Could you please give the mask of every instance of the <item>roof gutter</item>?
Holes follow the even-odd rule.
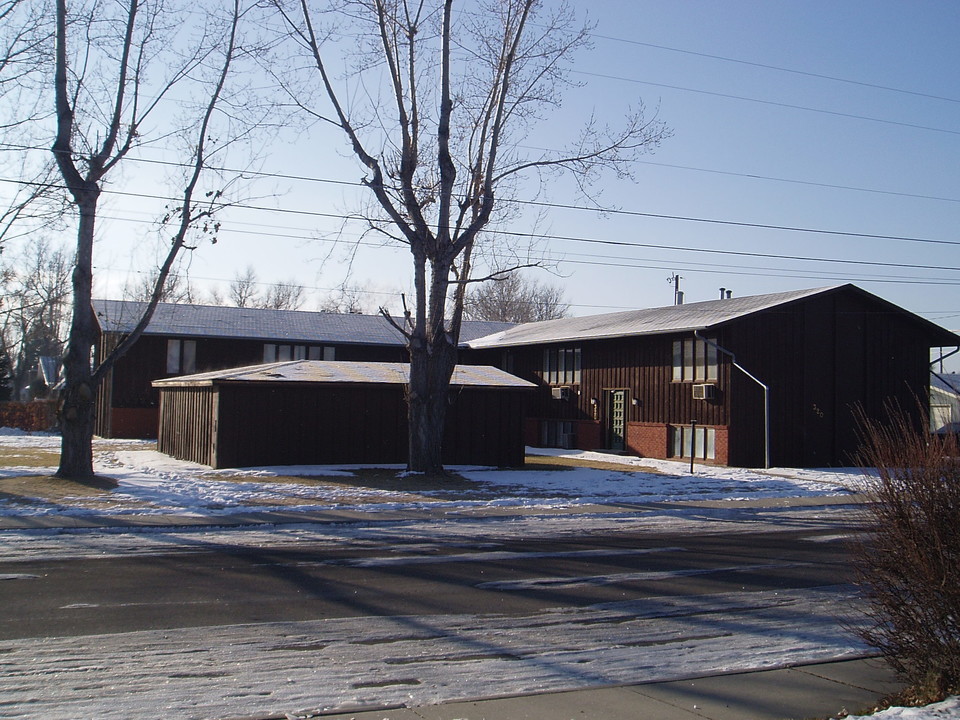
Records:
[[[769,386],[765,384],[738,363],[734,353],[700,334],[699,330],[694,330],[694,336],[698,339],[713,347],[720,352],[731,358],[732,365],[761,387],[763,391],[764,401],[764,468],[769,470],[770,464],[770,422],[769,399]]]

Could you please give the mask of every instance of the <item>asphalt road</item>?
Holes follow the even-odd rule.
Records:
[[[229,548],[223,546],[143,556],[16,561],[0,561],[0,639],[5,640],[330,618],[473,613],[525,614],[559,606],[578,607],[640,598],[816,587],[850,582],[849,557],[836,529],[813,525],[810,529],[734,533],[604,532],[573,538],[526,538],[457,543],[376,541]]]

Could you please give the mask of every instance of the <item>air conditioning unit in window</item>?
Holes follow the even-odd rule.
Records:
[[[692,393],[693,399],[706,400],[711,400],[715,398],[716,389],[714,384],[694,384],[692,387]]]
[[[556,400],[565,400],[569,399],[570,395],[570,387],[553,387],[551,390],[552,398]]]

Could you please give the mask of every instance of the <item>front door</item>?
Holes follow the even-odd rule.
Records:
[[[625,445],[626,390],[610,390],[608,400],[608,448],[613,451],[618,452],[624,451]]]

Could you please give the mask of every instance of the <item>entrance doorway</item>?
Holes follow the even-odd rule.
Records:
[[[613,452],[623,452],[625,448],[626,390],[608,390],[607,417],[607,447]]]

